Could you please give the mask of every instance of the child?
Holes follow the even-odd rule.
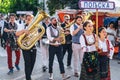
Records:
[[[110,72],[109,59],[113,59],[112,58],[114,52],[114,48],[111,43],[110,40],[107,39],[107,33],[105,28],[104,27],[100,27],[98,31],[99,40],[98,41],[98,49],[99,47],[98,51],[99,55],[99,59],[100,73],[101,80],[111,80],[110,77]]]

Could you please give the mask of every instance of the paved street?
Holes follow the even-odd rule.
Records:
[[[14,74],[12,75],[7,75],[8,70],[7,66],[7,62],[6,51],[2,48],[0,46],[0,63],[1,61],[0,68],[0,80],[23,80],[25,79],[24,74],[24,64],[23,66],[24,62],[22,57],[22,53],[21,55],[20,66],[21,70],[19,71],[17,71],[14,67]],[[32,77],[33,79],[34,80],[48,80],[49,74],[48,76],[48,72],[43,73],[41,67],[42,67],[41,63],[41,59],[40,48],[37,52],[36,64],[35,65]],[[117,64],[117,60],[113,59],[115,60],[111,60],[110,64],[111,66],[111,75],[112,79],[110,80],[120,80],[120,64]],[[59,69],[59,65],[58,64],[57,59],[55,59],[54,64],[54,80],[62,80]],[[66,64],[65,66],[66,74],[72,75],[71,76],[71,78],[67,80],[78,80],[78,78],[74,77],[73,74],[73,69],[67,69]],[[66,63],[66,58],[67,54],[66,54],[64,60],[65,65]],[[13,62],[15,61],[14,52],[13,54]]]

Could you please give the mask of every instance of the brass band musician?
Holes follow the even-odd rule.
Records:
[[[68,52],[67,63],[67,68],[71,68],[71,64],[72,54],[72,36],[71,36],[69,28],[65,28],[67,27],[65,26],[70,24],[70,16],[68,15],[64,15],[64,21],[61,25],[61,26],[64,30],[65,34],[65,41],[66,39],[65,44],[62,45],[63,51],[63,59],[66,52],[67,51]]]
[[[65,76],[65,73],[63,61],[62,57],[63,59],[62,47],[60,41],[61,43],[61,37],[59,35],[58,26],[57,25],[57,21],[55,17],[54,17],[52,18],[51,19],[51,27],[50,25],[47,29],[47,38],[48,38],[50,42],[49,49],[49,72],[50,76],[49,79],[52,80],[53,80],[53,64],[55,54],[57,57],[60,69],[60,73],[62,74],[62,80],[67,80],[65,79],[71,77],[69,76]]]
[[[82,52],[80,43],[79,39],[81,35],[82,35],[84,31],[83,30],[83,23],[82,25],[83,18],[81,16],[77,16],[75,19],[75,22],[72,26],[71,24],[70,31],[70,32],[72,36],[72,43],[73,57],[74,71],[74,75],[75,77],[79,77],[79,73],[78,68],[79,70],[78,66],[79,60],[81,63],[82,59],[81,56]]]
[[[31,80],[31,77],[34,66],[36,59],[36,46],[34,45],[31,49],[27,50],[24,50],[22,49],[23,56],[25,68],[25,76],[26,80]],[[29,34],[29,31],[27,30],[28,26],[31,22],[33,18],[33,15],[31,14],[27,14],[26,17],[25,21],[26,21],[24,26],[23,27],[21,26],[23,28],[19,28],[16,33],[17,36],[19,36],[25,33],[25,34]]]

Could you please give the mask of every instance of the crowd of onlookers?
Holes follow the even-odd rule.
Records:
[[[3,28],[4,30],[4,26],[8,23],[10,18],[8,18],[10,17],[2,14],[0,14],[0,31],[1,41],[1,45],[4,49],[5,48],[6,34],[5,35]],[[20,16],[15,16],[15,22],[20,26],[24,24],[25,24],[25,15],[18,15]]]
[[[118,17],[116,21],[112,21],[108,23],[110,24],[107,26],[107,31],[108,37],[107,35],[108,38],[111,42],[115,49],[115,51],[113,52],[118,53],[117,58],[118,59],[120,59],[120,17]],[[118,64],[120,63],[119,61]]]

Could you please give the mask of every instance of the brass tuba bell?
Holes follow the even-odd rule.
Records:
[[[27,30],[28,28],[29,34],[25,34],[25,33],[19,36],[17,40],[18,44],[21,49],[27,50],[31,49],[40,38],[44,35],[45,31],[44,27],[40,25],[39,26],[40,21],[41,21],[46,18],[49,17],[48,14],[47,14],[43,11],[38,11],[36,15],[30,24],[29,23]]]

